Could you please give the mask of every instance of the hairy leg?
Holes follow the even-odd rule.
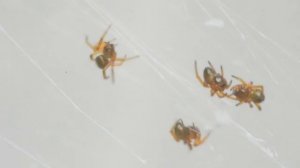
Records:
[[[244,80],[239,77],[232,75],[232,77],[238,80],[243,84],[247,84]]]
[[[257,103],[254,103],[256,107],[260,110],[261,110],[261,106]]]
[[[208,87],[208,84],[202,80],[198,72],[197,63],[195,60],[194,64],[195,68],[195,72],[197,80],[201,83],[203,87]]]

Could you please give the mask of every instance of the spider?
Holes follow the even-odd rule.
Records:
[[[228,97],[235,100],[238,100],[239,102],[239,103],[235,105],[237,106],[243,103],[248,103],[252,109],[252,106],[253,108],[252,101],[258,109],[261,110],[261,108],[260,103],[264,101],[265,100],[264,91],[264,87],[261,85],[253,85],[253,82],[247,83],[242,79],[233,75],[232,76],[232,77],[240,81],[242,83],[231,87],[232,94]]]
[[[183,119],[179,119],[174,125],[171,130],[170,132],[175,140],[178,142],[181,140],[185,143],[183,144],[187,144],[190,150],[192,150],[193,146],[195,147],[205,142],[208,137],[210,133],[206,135],[202,140],[201,138],[201,134],[199,130],[194,124],[191,126],[185,126],[182,120]]]
[[[106,71],[110,66],[111,68],[111,72],[112,80],[114,83],[114,66],[119,66],[123,64],[124,62],[137,57],[138,56],[127,58],[126,54],[124,58],[118,58],[115,49],[115,45],[110,42],[113,40],[109,41],[104,41],[104,39],[108,32],[111,27],[111,25],[110,25],[101,37],[99,41],[96,45],[92,45],[89,41],[87,35],[85,40],[87,44],[93,51],[94,52],[90,55],[90,59],[96,62],[97,66],[101,69],[102,69],[103,78],[106,79],[110,78],[106,75]]]
[[[205,68],[203,74],[204,78],[204,82],[201,78],[198,72],[197,67],[197,62],[195,61],[194,63],[195,67],[195,71],[197,80],[201,83],[203,87],[205,87],[210,88],[211,96],[214,96],[214,94],[221,98],[227,96],[226,92],[225,94],[224,91],[224,90],[229,88],[232,82],[231,80],[229,84],[228,85],[226,79],[224,78],[224,74],[222,66],[221,67],[221,74],[216,72],[216,71],[212,64],[208,60],[209,67],[207,67]]]

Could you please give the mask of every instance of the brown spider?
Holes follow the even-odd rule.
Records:
[[[201,138],[201,134],[199,130],[194,124],[191,126],[186,126],[184,125],[182,120],[180,118],[174,125],[171,130],[170,132],[175,140],[178,142],[181,140],[186,144],[188,145],[190,150],[192,150],[193,146],[195,147],[205,142],[208,137],[210,133],[206,135],[202,140]]]
[[[224,74],[222,66],[221,67],[221,74],[216,72],[216,71],[212,64],[208,60],[209,67],[207,67],[205,68],[203,74],[204,78],[204,82],[201,78],[198,72],[197,67],[197,62],[195,61],[194,63],[195,67],[195,71],[197,80],[201,83],[203,87],[205,87],[210,88],[211,96],[215,95],[213,94],[217,94],[217,96],[221,98],[227,96],[226,92],[225,94],[224,91],[224,90],[229,88],[232,82],[231,80],[229,84],[228,85],[226,79],[224,78]]]
[[[235,105],[237,106],[243,103],[248,103],[252,109],[252,106],[253,108],[252,101],[258,109],[261,110],[261,106],[259,104],[265,100],[264,91],[264,89],[262,85],[253,85],[253,82],[247,83],[242,79],[233,75],[232,76],[232,77],[240,81],[242,83],[231,87],[232,94],[229,96],[228,97],[235,100],[238,100],[239,102],[239,103]]]
[[[106,75],[106,70],[110,67],[111,67],[111,71],[112,81],[114,81],[114,66],[119,66],[123,64],[124,62],[137,57],[138,56],[127,58],[126,54],[124,58],[118,58],[115,49],[115,45],[110,42],[112,41],[104,41],[104,39],[106,35],[111,27],[111,25],[110,25],[101,37],[99,41],[96,45],[92,45],[89,41],[87,36],[85,40],[87,44],[93,51],[94,52],[90,55],[90,59],[96,62],[97,66],[101,69],[102,69],[103,78],[106,79],[110,78]]]

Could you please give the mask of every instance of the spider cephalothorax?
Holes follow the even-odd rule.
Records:
[[[88,40],[87,36],[86,38],[86,42],[89,47],[93,50],[93,53],[90,55],[90,59],[96,62],[96,63],[100,69],[102,69],[103,78],[106,79],[110,78],[106,75],[106,70],[110,67],[111,67],[111,71],[112,81],[114,81],[114,66],[118,66],[122,65],[125,61],[135,58],[137,57],[135,57],[127,58],[126,54],[124,58],[118,58],[115,49],[115,45],[113,44],[109,41],[104,41],[104,39],[107,33],[111,26],[109,26],[101,37],[99,41],[96,45],[92,45]]]
[[[174,125],[171,129],[171,131],[170,131],[174,139],[178,142],[181,140],[186,144],[188,145],[190,149],[203,143],[204,143],[207,138],[208,138],[209,134],[207,135],[202,139],[201,138],[201,134],[199,130],[194,124],[191,126],[185,126],[182,120],[180,118]]]
[[[251,82],[247,83],[242,79],[238,77],[234,76],[231,76],[234,78],[240,81],[241,83],[242,84],[238,84],[232,87],[231,88],[232,94],[229,96],[228,97],[235,100],[238,100],[239,102],[237,105],[237,106],[243,103],[247,103],[251,106],[249,107],[253,107],[252,103],[254,103],[256,107],[260,110],[261,110],[260,103],[264,101],[265,99],[264,91],[264,87],[261,85],[253,85],[253,83]]]
[[[206,87],[211,89],[211,95],[217,94],[218,97],[224,97],[228,95],[225,92],[224,94],[224,90],[229,88],[231,84],[231,80],[229,84],[228,84],[226,79],[224,78],[224,74],[222,66],[221,67],[221,74],[216,72],[216,71],[212,64],[208,61],[209,65],[209,67],[206,67],[203,72],[204,80],[205,81],[203,81],[198,72],[197,67],[197,63],[195,60],[195,71],[197,80],[202,84],[202,86]]]

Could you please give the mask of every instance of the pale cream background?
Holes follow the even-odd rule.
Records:
[[[299,127],[300,43],[300,2],[296,0],[167,0],[50,0],[0,0],[0,167],[7,168],[180,168],[294,168],[300,167],[299,154]],[[199,70],[203,70],[209,60],[218,68],[222,63],[227,79],[233,74],[265,86],[266,101],[262,105],[263,110],[251,109],[246,104],[236,108],[234,102],[209,96],[209,91],[200,86],[195,79],[193,65],[194,59],[198,61]],[[116,69],[116,84],[103,80],[99,69],[89,59],[90,50],[84,43],[85,34],[95,43],[109,24],[114,24],[107,39],[116,38],[118,55],[140,55],[139,59],[133,60]],[[191,151],[181,143],[176,143],[169,134],[169,129],[178,118],[182,118],[187,125],[193,122],[198,125],[204,134],[212,129],[213,133],[204,145]]]

